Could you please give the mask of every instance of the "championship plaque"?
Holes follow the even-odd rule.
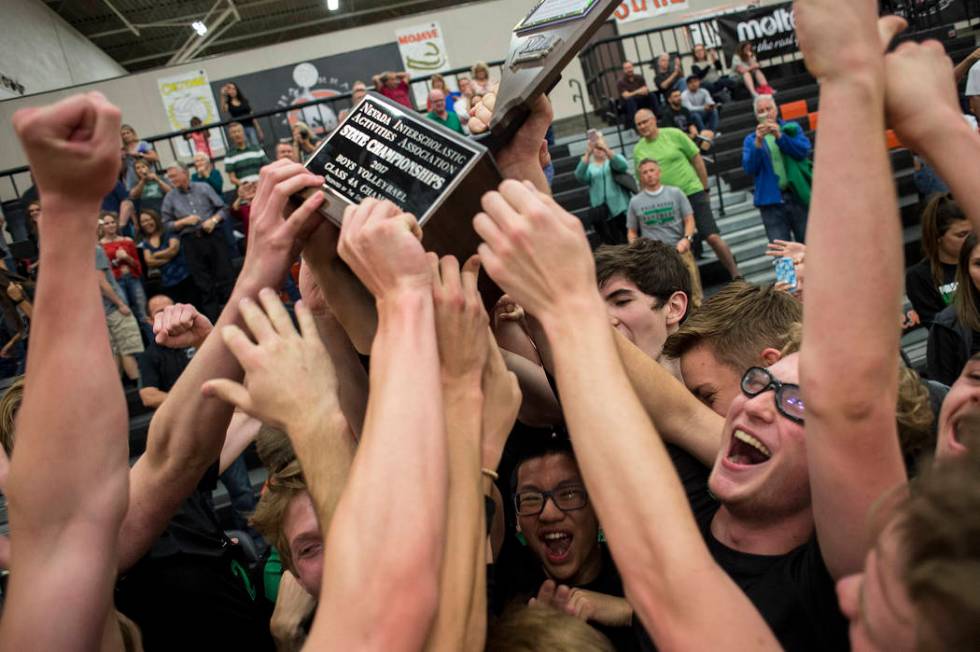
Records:
[[[480,241],[472,227],[472,219],[480,210],[481,195],[497,187],[502,179],[490,152],[503,149],[513,138],[529,114],[532,103],[556,84],[563,69],[619,4],[619,0],[540,0],[526,17],[515,27],[509,55],[503,69],[490,131],[475,138],[463,136],[378,94],[369,93],[316,149],[305,167],[326,179],[322,188],[327,198],[319,211],[339,226],[345,209],[370,197],[391,201],[417,218],[423,230],[423,246],[440,255],[454,255],[462,262],[476,251]],[[481,291],[489,306],[501,295],[485,275],[481,275]]]
[[[347,205],[355,205],[369,197],[392,202],[404,211],[414,215],[422,228],[424,247],[441,255],[453,255],[462,261],[475,253],[480,241],[472,226],[472,217],[479,212],[482,194],[498,186],[501,178],[494,162],[484,146],[377,94],[368,93],[316,150],[306,164],[306,168],[326,178],[322,188],[328,198],[319,210],[339,227]]]

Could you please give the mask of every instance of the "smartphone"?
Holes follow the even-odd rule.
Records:
[[[598,141],[599,135],[596,129],[589,129],[587,132],[587,136],[589,144],[595,145]]]
[[[797,278],[795,270],[795,266],[792,258],[788,257],[781,257],[774,260],[776,279],[777,283],[781,282],[786,283],[791,291],[795,291],[797,287]]]

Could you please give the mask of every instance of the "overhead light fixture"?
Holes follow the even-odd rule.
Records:
[[[339,0],[327,0],[327,6],[328,10],[333,11],[335,11],[339,9]]]
[[[203,22],[199,21],[194,21],[191,25],[195,32],[200,36],[204,36],[208,30],[206,26]]]

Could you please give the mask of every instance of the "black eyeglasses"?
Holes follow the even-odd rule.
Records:
[[[795,423],[804,424],[804,405],[799,385],[779,382],[767,369],[756,367],[750,367],[744,374],[741,381],[741,390],[746,396],[752,398],[772,388],[775,393],[775,402],[778,412]]]
[[[515,496],[515,505],[518,516],[536,516],[544,510],[547,500],[551,499],[559,510],[566,512],[577,510],[585,507],[588,501],[584,486],[574,485],[559,488],[552,491],[543,491],[531,490],[518,492]]]

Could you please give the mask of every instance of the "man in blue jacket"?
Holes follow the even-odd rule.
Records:
[[[759,123],[754,133],[748,134],[743,142],[742,168],[755,179],[754,203],[760,210],[767,236],[770,241],[778,240],[804,242],[808,208],[799,198],[790,185],[786,160],[803,161],[811,155],[812,145],[801,127],[794,122],[785,122],[778,120],[776,106],[771,95],[760,95],[755,99],[754,107]]]

